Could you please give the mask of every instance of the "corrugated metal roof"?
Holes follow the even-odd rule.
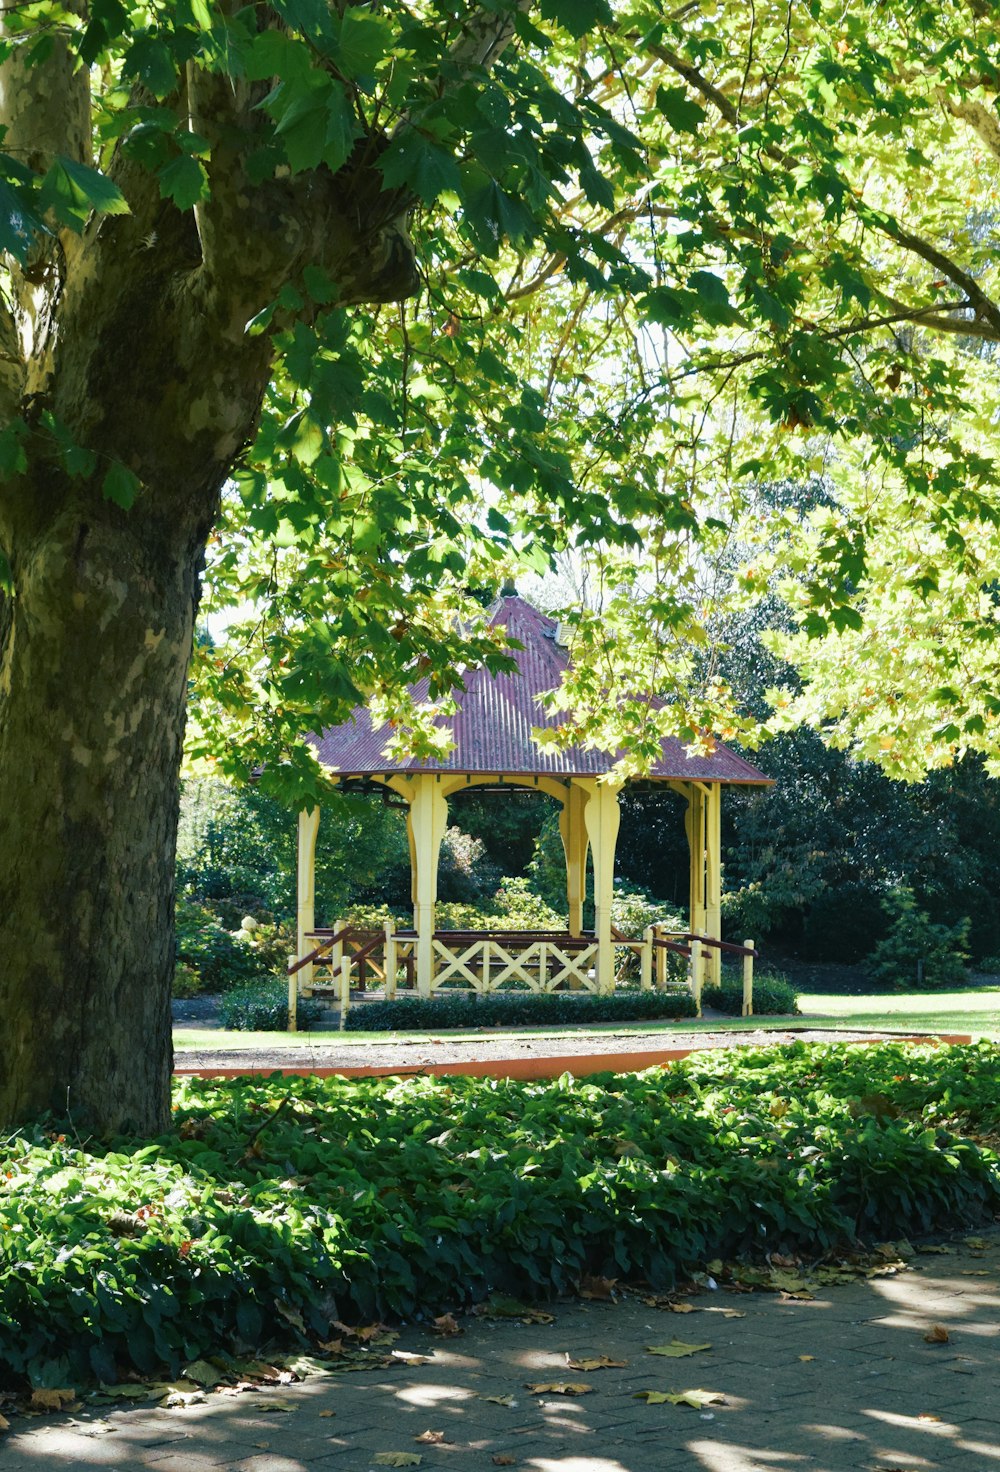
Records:
[[[524,649],[514,651],[519,673],[492,675],[481,668],[468,675],[466,691],[456,693],[458,708],[455,716],[438,718],[437,725],[450,727],[455,746],[442,760],[391,762],[383,755],[393,733],[387,724],[374,728],[366,707],[356,707],[350,720],[313,738],[320,760],[336,772],[361,776],[414,772],[446,772],[477,775],[532,776],[598,776],[610,770],[615,758],[607,753],[577,748],[566,751],[539,748],[531,734],[532,728],[558,727],[559,718],[544,711],[538,696],[558,686],[570,659],[565,648],[556,643],[557,623],[516,595],[500,597],[491,612],[491,625],[505,627]],[[767,785],[771,780],[719,742],[711,755],[689,757],[679,739],[668,738],[663,741],[662,756],[648,774],[655,778]],[[412,687],[417,700],[426,698],[426,681]]]

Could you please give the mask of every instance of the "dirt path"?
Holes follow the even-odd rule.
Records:
[[[177,1072],[227,1071],[268,1072],[282,1069],[353,1073],[359,1070],[377,1072],[500,1072],[500,1065],[510,1064],[510,1072],[529,1077],[564,1071],[585,1073],[603,1068],[641,1068],[699,1049],[772,1046],[794,1042],[865,1042],[894,1036],[889,1033],[841,1030],[763,1028],[746,1031],[697,1032],[673,1027],[649,1032],[579,1032],[567,1037],[526,1037],[508,1032],[490,1038],[474,1039],[442,1036],[418,1042],[387,1038],[385,1042],[339,1044],[322,1037],[310,1042],[308,1033],[294,1042],[276,1041],[274,1048],[182,1050],[174,1058]]]

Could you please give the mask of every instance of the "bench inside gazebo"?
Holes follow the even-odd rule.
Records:
[[[392,733],[388,727],[375,727],[366,708],[358,707],[349,721],[316,737],[317,757],[344,790],[379,790],[406,804],[414,926],[367,933],[347,926],[318,928],[315,923],[315,852],[321,812],[317,807],[299,814],[297,952],[289,968],[289,1026],[295,1028],[298,997],[332,985],[339,994],[342,1026],[354,987],[380,978],[390,998],[402,984],[423,998],[456,985],[481,994],[512,986],[547,992],[565,988],[607,993],[616,988],[617,954],[624,948],[638,954],[641,987],[665,986],[671,952],[685,958],[688,982],[699,1005],[703,986],[720,985],[722,952],[730,950],[744,957],[744,1013],[751,1010],[753,942],[723,943],[721,933],[721,797],[723,785],[769,785],[769,779],[718,741],[709,755],[690,755],[679,740],[664,739],[660,758],[642,781],[671,788],[686,801],[685,825],[690,855],[689,930],[683,933],[652,925],[639,936],[623,936],[613,927],[611,909],[622,783],[609,777],[615,757],[595,750],[541,748],[531,731],[559,724],[541,705],[540,696],[558,686],[569,660],[556,623],[508,588],[491,610],[492,624],[505,626],[516,647],[517,673],[470,672],[464,691],[456,692],[457,713],[446,719],[454,746],[441,760],[395,762],[384,755]],[[440,931],[435,923],[439,859],[451,798],[473,786],[488,792],[518,787],[539,790],[558,801],[566,870],[566,928],[562,931]],[[583,929],[588,853],[593,867],[594,926]]]

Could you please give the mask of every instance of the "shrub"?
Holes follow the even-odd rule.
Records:
[[[753,1015],[795,1015],[799,1013],[797,991],[784,975],[764,970],[755,972],[753,986]],[[740,1015],[742,1010],[742,977],[735,977],[724,972],[721,988],[704,988],[703,993],[703,1003],[728,1015]]]
[[[223,996],[219,1010],[220,1020],[224,1028],[240,1031],[282,1031],[288,1028],[288,982],[280,977],[262,975],[233,988]],[[300,1028],[305,1029],[315,1024],[323,1014],[320,1005],[306,998],[299,998],[297,1010],[297,1021]]]
[[[228,932],[206,907],[190,900],[178,900],[176,908],[177,958],[197,973],[203,990],[217,991],[249,979],[263,970],[248,932]]]
[[[911,888],[900,887],[885,898],[884,907],[890,921],[888,933],[872,952],[868,962],[869,976],[873,981],[896,990],[927,990],[965,984],[969,920],[963,920],[952,926],[934,923],[917,905]]]
[[[171,994],[174,999],[183,1000],[192,998],[202,993],[205,987],[199,974],[195,969],[185,963],[181,962],[176,965],[173,976]]]
[[[457,989],[428,999],[410,998],[372,1002],[354,1007],[346,1018],[345,1029],[362,1031],[505,1027],[554,1024],[569,1026],[579,1023],[694,1017],[696,1008],[689,992],[627,990],[605,996],[569,992],[547,993],[509,992],[482,996]]]

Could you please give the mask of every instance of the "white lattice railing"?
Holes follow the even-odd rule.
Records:
[[[597,987],[596,970],[597,942],[568,947],[555,939],[516,937],[509,938],[496,935],[460,939],[440,938],[436,935],[433,941],[434,971],[431,986],[434,991],[448,984],[464,983],[469,989],[483,994],[500,989],[507,983],[518,982],[535,992],[552,992],[564,986],[595,991]]]
[[[444,931],[433,934],[431,992],[456,987],[487,995],[513,983],[539,993],[567,989],[600,991],[597,969],[598,945],[594,936],[574,937],[558,932],[513,932],[499,933]],[[400,976],[411,986],[415,983],[417,938],[413,932],[397,932],[389,921],[382,932],[364,932],[345,927],[312,933],[308,939],[320,942],[308,956],[290,964],[290,1010],[294,1010],[293,993],[297,993],[298,972],[308,966],[306,988],[332,987],[339,996],[342,1026],[355,987],[364,988],[370,980],[383,983],[386,998],[395,996]],[[753,961],[757,954],[750,940],[739,946],[702,935],[670,931],[661,926],[649,926],[638,940],[616,933],[612,939],[617,953],[631,951],[639,957],[641,990],[661,989],[670,983],[670,956],[682,957],[687,983],[700,1011],[708,951],[714,948],[743,956],[743,1015],[752,1014]]]

